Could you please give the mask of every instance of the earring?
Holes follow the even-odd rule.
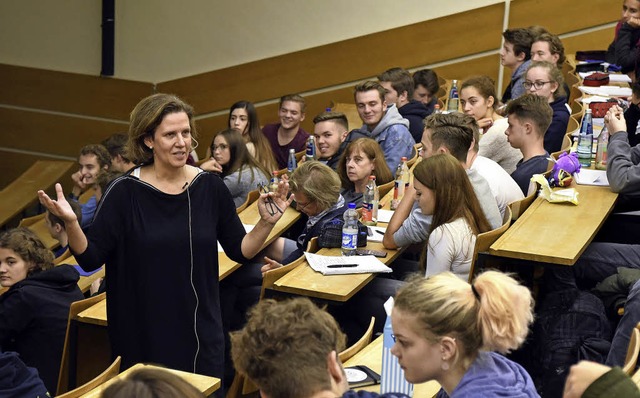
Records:
[[[153,151],[153,146],[148,146],[149,149]]]
[[[442,358],[443,362],[441,366],[441,368],[444,372],[445,371],[449,370],[450,367],[448,362],[446,362],[446,360],[444,357]]]

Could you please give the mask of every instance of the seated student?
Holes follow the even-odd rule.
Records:
[[[167,370],[143,368],[134,371],[125,378],[117,380],[102,391],[101,398],[140,398],[144,397],[151,398],[204,398],[204,396],[197,388],[181,377]]]
[[[49,391],[56,390],[70,306],[72,302],[85,298],[77,285],[79,273],[70,265],[53,266],[53,254],[44,245],[33,232],[25,228],[16,228],[0,234],[0,286],[10,289],[0,296],[0,345],[3,351],[14,351],[19,353],[26,365],[37,368],[40,376]]]
[[[123,133],[117,133],[112,135],[100,143],[108,150],[111,157],[111,164],[110,169],[121,173],[125,173],[137,165],[129,160],[126,154],[125,146],[128,139],[127,134]]]
[[[238,207],[245,202],[250,191],[257,189],[260,184],[264,185],[268,185],[270,178],[270,173],[251,156],[242,138],[240,131],[235,129],[227,129],[216,134],[210,148],[214,158],[222,168],[221,176],[225,184],[229,190],[233,199],[235,206]]]
[[[550,105],[553,111],[552,120],[544,136],[544,147],[547,152],[551,153],[556,152],[561,150],[564,137],[565,136],[570,115],[570,109],[567,104],[567,98],[563,88],[564,79],[561,72],[554,64],[544,61],[537,61],[531,63],[525,74],[524,86],[529,92],[546,98]]]
[[[412,158],[415,143],[408,129],[409,122],[400,115],[395,105],[388,107],[385,98],[386,90],[378,82],[368,81],[355,86],[354,99],[357,107],[358,113],[364,124],[357,133],[376,140],[380,145],[385,156],[386,162],[390,170],[395,170],[402,157]],[[350,135],[355,134],[351,131]]]
[[[439,88],[440,88],[437,75],[433,70],[427,69],[417,70],[413,75],[414,89],[413,99],[422,102],[426,107],[429,115],[434,112],[438,100],[437,95]]]
[[[524,368],[501,355],[517,348],[524,342],[533,319],[533,301],[530,291],[508,275],[494,271],[487,271],[477,276],[471,285],[449,273],[443,273],[425,278],[414,278],[397,292],[391,317],[395,343],[391,350],[404,370],[406,380],[415,384],[435,380],[443,387],[435,397],[441,398],[456,397],[538,397],[533,381]]]
[[[307,298],[294,298],[282,301],[264,300],[251,310],[247,324],[242,330],[231,334],[231,352],[235,368],[258,386],[261,397],[267,398],[286,397],[306,398],[329,397],[356,398],[409,398],[405,395],[394,393],[380,395],[364,391],[350,391],[343,366],[337,354],[345,348],[345,336],[336,321],[325,311],[319,308]]]
[[[617,367],[613,368],[598,363],[583,360],[571,367],[565,384],[563,398],[600,398],[615,397],[636,398],[640,398],[640,391],[633,379],[624,373],[621,368]]]
[[[249,152],[263,168],[270,172],[278,168],[271,146],[269,142],[262,132],[256,109],[252,103],[248,101],[240,101],[233,104],[229,109],[228,127],[240,130],[245,143]]]
[[[638,46],[640,42],[640,0],[623,0],[622,13],[622,17],[618,22],[615,28],[615,34],[614,39],[608,48],[606,56],[606,61],[620,66],[622,73],[631,74],[633,82],[637,80],[638,60],[640,53]]]
[[[47,229],[51,237],[60,243],[60,247],[54,251],[54,257],[56,259],[64,254],[69,247],[68,244],[68,238],[65,227],[64,221],[47,210],[44,218]],[[69,203],[73,211],[78,218],[79,222],[81,222],[82,217],[80,205],[76,202],[72,201]]]
[[[524,78],[524,74],[530,62],[530,58],[531,46],[533,39],[531,32],[526,28],[517,28],[513,29],[508,29],[503,32],[504,43],[500,52],[501,64],[506,67],[512,70],[511,80],[504,92],[502,98],[502,102],[506,103],[523,95],[526,91],[522,85]]]
[[[77,202],[80,195],[85,191],[95,185],[95,180],[100,170],[108,170],[111,163],[111,158],[106,148],[101,145],[90,144],[85,146],[81,149],[78,161],[81,169],[72,175],[74,186],[69,194],[69,198]],[[81,204],[82,214],[82,221],[81,226],[84,228],[91,224],[97,205],[97,201],[94,195],[86,203]]]
[[[475,119],[467,117],[471,119],[468,124],[473,129],[474,137],[473,144],[468,153],[467,164],[470,164],[470,169],[475,171],[487,181],[498,206],[501,215],[504,219],[504,214],[507,207],[512,202],[523,199],[524,195],[517,184],[509,174],[498,164],[494,160],[478,155],[480,135]]]
[[[640,82],[635,82],[632,86],[632,95],[629,101],[629,107],[624,113],[624,114],[628,136],[628,140],[630,147],[633,147],[640,143]]]
[[[432,220],[425,247],[426,257],[426,276],[433,275],[445,271],[449,271],[464,280],[468,279],[477,234],[491,230],[489,223],[484,215],[465,170],[457,159],[448,154],[438,154],[422,160],[414,169],[414,185],[416,201],[423,215],[432,216]]]
[[[536,36],[531,47],[531,62],[540,61],[546,61],[555,64],[560,71],[562,71],[564,62],[567,60],[564,51],[564,47],[559,37],[549,33],[543,33]],[[564,90],[567,95],[570,93],[570,88],[565,81],[563,85]]]
[[[497,228],[502,225],[502,218],[496,201],[486,180],[475,171],[468,169],[467,159],[469,150],[473,142],[473,130],[468,124],[468,117],[460,113],[456,112],[448,114],[433,114],[425,119],[425,128],[422,141],[423,147],[422,155],[424,159],[439,153],[448,153],[454,156],[467,171],[467,175],[484,214],[492,229]],[[406,188],[404,196],[389,223],[383,239],[384,246],[391,249],[412,244],[423,243],[427,239],[433,217],[423,214],[416,202],[415,190]]]
[[[305,150],[309,134],[302,129],[300,125],[305,117],[306,102],[302,96],[295,94],[290,94],[281,97],[279,107],[279,113],[280,123],[274,124],[267,124],[261,129],[264,135],[270,143],[279,169],[287,168],[289,149],[294,149],[295,153]]]
[[[381,84],[387,91],[385,98],[388,106],[395,104],[401,116],[409,121],[409,130],[416,143],[420,142],[422,135],[423,127],[422,123],[424,118],[431,113],[422,102],[413,99],[414,85],[414,81],[411,75],[405,70],[401,68],[391,68],[381,74],[377,77]]]
[[[17,353],[13,352],[3,352],[0,348],[0,396],[7,398],[19,398],[26,397],[43,398],[51,396],[40,378],[36,369],[32,367],[27,367],[22,361]]]
[[[348,121],[345,115],[339,112],[328,111],[319,114],[313,119],[315,143],[317,150],[318,160],[334,170],[338,167],[338,163],[346,145],[345,140],[349,132]]]
[[[496,111],[498,103],[493,80],[486,76],[478,76],[465,80],[460,87],[460,100],[463,112],[473,117],[477,123],[481,134],[478,143],[479,147],[478,154],[497,162],[508,174],[514,171],[518,162],[522,157],[521,152],[510,145],[504,133],[508,126],[507,119],[499,115]]]
[[[378,186],[392,181],[393,177],[384,159],[384,155],[376,141],[369,138],[360,138],[348,144],[340,160],[337,171],[342,183],[342,188],[341,193],[344,198],[346,203],[356,203],[356,207],[362,207],[363,199],[363,194],[369,181],[369,176],[374,175]]]
[[[530,186],[530,180],[533,175],[543,173],[548,170],[549,154],[544,147],[544,135],[551,122],[553,112],[546,98],[531,94],[526,94],[521,97],[510,102],[507,106],[506,110],[509,126],[506,132],[509,143],[515,148],[520,149],[524,157],[517,165],[517,169],[510,175],[518,184],[524,195],[528,194]]]

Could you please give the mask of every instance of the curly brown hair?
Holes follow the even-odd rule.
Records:
[[[0,248],[11,250],[29,265],[31,266],[27,274],[29,276],[48,269],[53,268],[54,255],[42,242],[35,233],[24,227],[20,227],[3,232],[0,236]]]

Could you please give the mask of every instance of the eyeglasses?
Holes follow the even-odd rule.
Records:
[[[212,152],[213,152],[219,149],[222,151],[223,150],[225,150],[229,148],[229,145],[223,144],[219,144],[221,145],[213,145],[211,146]]]
[[[306,207],[312,203],[312,201],[310,201],[304,204],[296,201],[296,209],[299,211],[303,211]]]
[[[270,196],[268,196],[266,200],[266,204],[267,210],[271,216],[273,216],[278,212],[282,214],[283,214],[283,211],[278,207]],[[270,192],[269,187],[259,182],[258,187],[260,193],[268,194]]]
[[[538,90],[544,87],[544,85],[553,82],[551,81],[536,81],[534,82],[526,81],[522,83],[525,89],[529,90],[530,89],[533,87],[537,90]]]

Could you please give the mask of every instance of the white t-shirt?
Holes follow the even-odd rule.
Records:
[[[464,280],[468,280],[476,238],[467,222],[465,218],[459,218],[449,223],[441,225],[433,230],[429,237],[427,249],[426,268],[425,276],[428,276],[447,271],[453,272],[457,276]]]
[[[492,160],[482,156],[477,156],[470,168],[485,178],[489,185],[491,192],[495,198],[502,217],[504,217],[504,213],[507,206],[510,203],[524,198],[523,192],[513,178],[498,164]]]

